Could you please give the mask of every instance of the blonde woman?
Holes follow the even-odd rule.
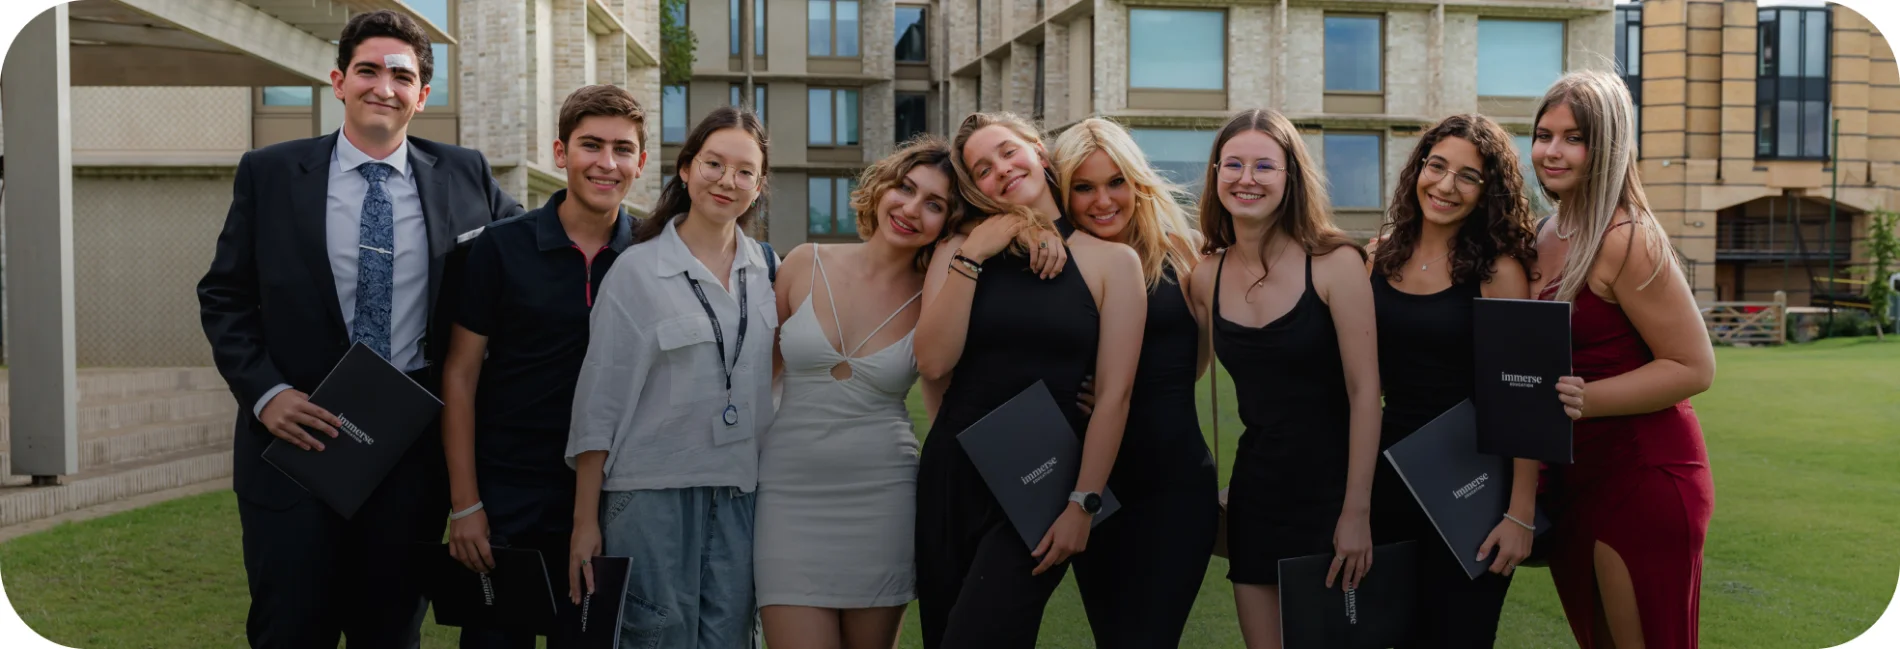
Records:
[[[1556,82],[1538,108],[1531,152],[1537,177],[1559,202],[1558,214],[1539,227],[1532,295],[1572,303],[1573,377],[1561,378],[1557,390],[1575,424],[1573,464],[1555,468],[1552,576],[1580,647],[1695,648],[1698,640],[1698,607],[1703,547],[1714,501],[1708,458],[1698,420],[1688,400],[1710,387],[1715,371],[1713,351],[1692,294],[1659,221],[1651,213],[1637,173],[1635,110],[1619,78],[1603,72],[1574,72]]]
[[[1139,258],[1131,248],[1078,232],[1047,246],[1052,250],[1068,249],[1069,256],[1055,276],[1032,272],[1034,257],[1012,250],[1019,231],[1069,231],[1039,133],[1026,122],[1008,114],[976,114],[964,120],[951,144],[961,193],[973,205],[980,224],[952,223],[953,237],[938,246],[924,287],[924,313],[916,333],[917,366],[925,379],[951,379],[920,460],[916,540],[920,610],[925,647],[1035,647],[1044,607],[1065,572],[1067,560],[1088,548],[1091,526],[1119,449],[1147,311]],[[1083,447],[1070,504],[1033,550],[1026,547],[954,436],[1036,382],[1044,383],[1061,407]],[[1093,367],[1098,403],[1092,417],[1083,417],[1076,404],[1077,390]]]
[[[1121,504],[1121,510],[1093,531],[1089,550],[1076,560],[1076,577],[1098,647],[1177,647],[1205,574],[1218,525],[1217,479],[1212,458],[1200,432],[1195,405],[1195,381],[1207,362],[1201,326],[1185,298],[1201,244],[1174,197],[1175,187],[1158,176],[1125,129],[1106,119],[1088,118],[1057,137],[1053,162],[1070,223],[1102,240],[1129,245],[1140,258],[1148,298],[1146,322],[1127,422],[1109,485]]]

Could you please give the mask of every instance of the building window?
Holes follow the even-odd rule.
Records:
[[[1758,17],[1759,63],[1757,90],[1757,158],[1824,158],[1828,156],[1831,15],[1828,9],[1820,7],[1780,7],[1761,10]]]
[[[808,56],[859,57],[859,0],[808,0]]]
[[[927,63],[925,7],[900,5],[895,8],[895,60],[899,63]]]
[[[312,106],[314,86],[276,86],[263,88],[262,101],[264,106],[291,106],[308,108]]]
[[[1032,116],[1038,122],[1043,120],[1045,113],[1045,83],[1046,79],[1045,56],[1045,48],[1043,43],[1039,43],[1034,47],[1035,69]]]
[[[1175,129],[1134,128],[1130,133],[1135,142],[1148,158],[1152,167],[1162,176],[1182,189],[1184,195],[1176,197],[1188,203],[1197,200],[1207,171],[1208,155],[1216,134],[1211,131],[1196,131]]]
[[[897,143],[903,143],[926,131],[927,107],[927,95],[923,93],[899,92],[895,94],[895,133]]]
[[[731,88],[727,96],[726,103],[741,108],[751,108],[753,116],[758,116],[758,121],[766,121],[766,83],[752,83],[752,101],[745,103],[745,85],[741,83],[731,83]]]
[[[813,88],[808,90],[809,139],[808,144],[812,146],[856,146],[860,144],[859,91],[854,89],[835,89]]]
[[[731,56],[739,56],[742,52],[743,20],[743,9],[742,0],[729,0],[729,52]]]
[[[1382,137],[1377,134],[1343,133],[1328,133],[1323,136],[1324,160],[1334,206],[1343,209],[1379,209],[1383,206]]]
[[[678,144],[683,142],[686,136],[688,111],[686,85],[668,85],[662,87],[661,108],[662,144]]]
[[[853,237],[857,236],[856,216],[850,205],[850,192],[856,189],[857,181],[855,177],[841,177],[813,176],[808,179],[808,235],[820,237]]]
[[[1224,11],[1214,10],[1129,9],[1130,88],[1208,90],[1224,90],[1226,69]]]
[[[1324,60],[1325,90],[1330,91],[1382,93],[1383,57],[1382,18],[1369,16],[1327,16],[1324,21],[1325,56]]]
[[[1563,22],[1479,19],[1478,28],[1478,50],[1477,89],[1481,97],[1542,97],[1548,89],[1563,73],[1565,53],[1565,26]]]
[[[749,104],[743,102],[743,84],[734,83],[729,86],[729,105],[750,109],[763,123],[765,119],[765,100],[766,92],[764,84],[755,84],[753,88],[753,95],[752,100]]]
[[[1641,68],[1642,62],[1642,4],[1627,4],[1618,6],[1616,12],[1615,49],[1617,66],[1635,107],[1636,130],[1640,138],[1641,128],[1642,82]]]
[[[765,0],[753,0],[753,10],[751,18],[754,36],[754,55],[760,57],[766,57],[767,16]]]

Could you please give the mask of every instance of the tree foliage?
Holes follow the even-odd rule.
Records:
[[[1892,212],[1878,211],[1869,215],[1870,230],[1868,240],[1869,252],[1872,258],[1872,272],[1867,290],[1872,313],[1883,338],[1885,330],[1894,327],[1890,305],[1895,298],[1889,278],[1895,269],[1896,260],[1900,258],[1900,235],[1896,235],[1896,229],[1900,227],[1900,215]]]
[[[667,85],[683,84],[691,80],[697,42],[696,37],[687,22],[688,0],[661,0],[660,45],[661,83]]]

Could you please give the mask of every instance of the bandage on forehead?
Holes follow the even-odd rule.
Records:
[[[384,67],[391,69],[407,69],[413,72],[420,72],[419,68],[414,64],[412,57],[406,54],[386,54],[384,57]]]

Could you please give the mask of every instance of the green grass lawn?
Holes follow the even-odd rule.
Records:
[[[1830,340],[1793,348],[1719,349],[1715,388],[1695,400],[1711,455],[1718,500],[1705,552],[1702,637],[1704,646],[1776,649],[1832,646],[1853,638],[1872,624],[1892,596],[1900,569],[1900,547],[1891,540],[1900,523],[1900,397],[1900,343],[1865,340]],[[234,497],[222,491],[56,528],[0,544],[0,575],[12,603],[29,625],[56,642],[77,647],[242,647],[246,596]],[[1523,569],[1512,589],[1500,628],[1499,648],[1574,647],[1545,569]],[[1224,560],[1215,558],[1183,642],[1183,647],[1240,647]],[[1073,582],[1065,584],[1047,610],[1041,647],[1093,646]],[[1222,382],[1223,459],[1230,458],[1239,429],[1229,383]],[[454,630],[425,626],[425,647],[454,647]],[[920,647],[915,623],[906,626],[901,647]],[[913,401],[913,414],[923,429],[921,408]]]

